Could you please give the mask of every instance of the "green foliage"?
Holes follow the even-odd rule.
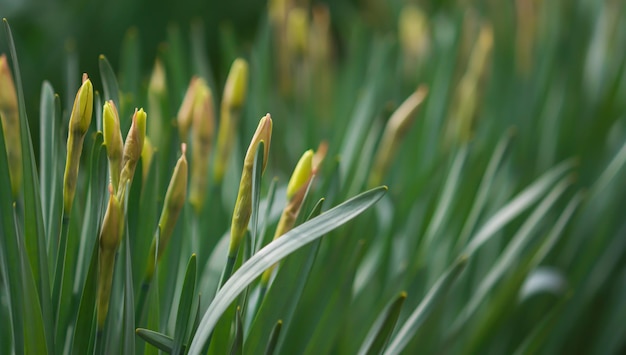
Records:
[[[69,46],[65,83],[42,83],[37,118],[26,116],[30,98],[24,95],[18,56],[27,56],[5,19],[0,45],[10,53],[21,131],[0,134],[0,353],[72,354],[144,353],[280,354],[513,353],[617,353],[626,350],[624,297],[626,293],[626,222],[621,211],[626,195],[626,9],[619,1],[524,1],[458,5],[449,1],[420,8],[400,0],[367,2],[358,12],[348,6],[302,5],[289,1],[271,1],[252,42],[240,40],[237,26],[221,26],[217,54],[208,51],[201,21],[193,22],[187,38],[184,27],[170,26],[155,58],[145,58],[141,34],[131,29],[120,45],[119,69],[109,53],[90,59],[100,67],[94,78],[94,117],[84,139],[73,209],[63,216],[63,173],[68,121],[80,71]],[[215,179],[216,148],[200,162],[190,160],[189,171],[199,164],[208,165],[204,202],[192,209],[184,183],[172,178],[178,160],[180,177],[198,141],[181,142],[176,118],[192,77],[201,77],[210,87],[215,105],[201,107],[218,118],[225,106],[234,118],[223,179]],[[121,133],[126,138],[135,108],[146,107],[146,135],[138,128],[126,142],[124,159],[139,160],[128,184],[107,189],[111,178],[102,131],[102,106],[109,99],[119,110]],[[239,57],[249,63],[249,84],[239,86],[243,107],[221,104],[228,67]],[[231,221],[243,168],[247,170],[244,208],[250,220],[235,253],[229,253]],[[23,153],[23,181],[17,198],[12,194],[6,143],[8,134],[18,135]],[[312,176],[301,190],[287,197],[287,181],[300,155],[313,148]],[[272,133],[244,163],[248,143],[265,112],[271,113]],[[283,211],[297,211],[285,233],[272,241]],[[122,236],[112,247],[115,257],[101,258],[112,230]],[[103,263],[113,272],[109,292],[100,292]],[[123,218],[106,218],[112,197],[118,198]],[[108,312],[101,324],[97,319],[102,297],[108,297]],[[167,237],[158,222],[163,208],[167,208]],[[212,128],[210,146],[215,148],[219,122]],[[275,266],[268,283],[258,277]],[[416,91],[427,98],[408,102]],[[368,186],[381,180],[387,187]],[[189,109],[189,117],[202,110]]]

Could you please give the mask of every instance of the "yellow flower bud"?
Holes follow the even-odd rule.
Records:
[[[452,145],[458,142],[464,142],[470,140],[472,133],[472,128],[474,124],[474,118],[478,110],[480,95],[479,85],[485,73],[493,44],[493,31],[490,25],[482,25],[477,39],[472,49],[467,69],[457,86],[450,117],[447,123],[446,137],[445,141],[447,145]]]
[[[112,184],[115,192],[117,191],[122,167],[123,148],[123,144],[118,111],[113,101],[109,100],[104,104],[103,111],[103,136],[109,163],[109,170]]]
[[[93,88],[91,83],[86,74],[83,74],[83,83],[77,92],[69,122],[69,130],[67,144],[67,153],[64,177],[63,204],[65,214],[69,215],[73,203],[75,192],[81,154],[82,152],[84,138],[91,122],[93,107]]]
[[[148,128],[147,134],[152,138],[153,145],[162,149],[165,139],[170,133],[163,131],[170,128],[165,125],[166,118],[169,121],[168,113],[166,112],[167,102],[166,77],[163,65],[158,58],[155,63],[148,87],[148,110],[151,114],[151,124]]]
[[[201,212],[205,198],[208,181],[208,169],[209,165],[208,158],[210,154],[213,141],[215,125],[213,97],[210,89],[204,80],[199,79],[197,86],[197,94],[195,98],[193,112],[193,126],[192,135],[193,147],[191,161],[191,181],[189,201],[197,214]]]
[[[19,193],[21,187],[23,170],[22,161],[22,153],[18,104],[15,86],[8,64],[6,56],[3,53],[0,57],[0,118],[5,140],[6,150],[13,198],[16,199]]]
[[[118,188],[118,199],[123,200],[125,189],[126,182],[132,182],[133,177],[135,172],[136,166],[141,155],[146,134],[146,124],[147,114],[141,109],[135,111],[132,119],[132,123],[128,133],[124,147],[122,170],[120,178],[120,185]]]
[[[226,169],[235,140],[235,135],[239,120],[240,110],[245,100],[247,90],[248,74],[248,64],[244,59],[238,58],[233,62],[225,85],[221,106],[219,129],[217,141],[216,156],[214,167],[214,181],[221,182]]]
[[[427,96],[428,88],[423,84],[399,106],[391,116],[386,126],[381,140],[379,144],[369,178],[369,184],[371,187],[379,185],[390,164],[402,139],[415,119],[415,115],[417,110]]]
[[[171,237],[172,233],[185,202],[187,190],[188,166],[187,161],[185,156],[186,152],[186,146],[183,142],[181,146],[182,154],[177,163],[174,169],[166,194],[163,207],[159,221],[160,234],[159,247],[157,255],[157,261],[160,259]],[[146,273],[146,279],[151,280],[154,270],[154,263],[152,258],[149,258]],[[157,246],[155,237],[152,242],[149,255],[154,255]]]
[[[154,148],[148,136],[145,136],[144,142],[142,151],[141,156],[143,164],[142,165],[142,175],[143,181],[145,181],[149,172],[152,160],[154,153]]]
[[[111,287],[115,261],[115,254],[120,243],[124,224],[124,217],[121,204],[114,194],[112,186],[109,184],[109,189],[110,197],[102,224],[99,240],[99,270],[97,300],[97,316],[98,328],[102,329],[105,323],[110,299]]]
[[[242,107],[246,97],[248,82],[248,65],[247,61],[241,58],[237,58],[231,66],[229,74],[225,85],[222,104],[225,104],[228,109],[233,110],[237,110]]]
[[[289,11],[287,19],[287,44],[292,55],[299,56],[306,52],[308,44],[309,21],[307,11],[302,8],[297,7]]]
[[[272,122],[270,115],[268,114],[261,119],[247,151],[245,158],[238,194],[231,223],[231,232],[229,250],[229,256],[236,256],[241,241],[247,229],[252,210],[252,189],[253,167],[256,153],[260,142],[264,142],[264,155],[262,171],[264,171],[267,162],[271,140]]]
[[[302,156],[298,162],[291,177],[287,186],[287,199],[290,200],[302,187],[306,185],[309,180],[311,176],[312,170],[312,160],[314,155],[312,150],[307,150]]]
[[[199,77],[193,77],[190,82],[182,103],[177,115],[178,129],[180,137],[181,142],[187,143],[189,129],[192,123],[193,115],[193,111],[196,99],[199,81]]]

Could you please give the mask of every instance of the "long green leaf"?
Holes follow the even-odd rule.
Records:
[[[558,199],[572,183],[572,176],[566,176],[561,182],[557,184],[534,211],[521,227],[491,268],[489,272],[482,280],[476,291],[460,313],[453,325],[451,332],[453,333],[462,328],[468,319],[474,314],[478,307],[496,283],[504,274],[519,258],[524,248],[535,234],[532,233],[554,204]]]
[[[46,271],[48,267],[45,240],[45,233],[37,172],[31,135],[26,112],[25,103],[17,53],[10,26],[7,20],[3,19],[12,59],[19,106],[20,130],[23,164],[24,207],[25,217],[24,223],[26,248],[28,252],[28,261],[31,265],[32,273],[38,295],[33,302],[37,299],[38,307],[42,313],[46,346],[51,349],[53,345],[53,324],[52,307],[50,297],[50,284],[49,275]],[[28,283],[27,279],[23,281]]]
[[[22,305],[21,278],[21,266],[19,258],[19,250],[17,240],[17,233],[13,219],[13,202],[7,198],[0,198],[0,253],[2,254],[3,268],[3,278],[8,289],[10,309],[11,322],[5,322],[6,327],[12,326],[13,340],[13,344],[15,353],[20,354],[24,354],[24,337]],[[7,156],[5,148],[4,130],[0,120],[0,192],[2,196],[11,196],[11,188]]]
[[[233,341],[230,352],[230,355],[241,355],[243,348],[243,323],[241,317],[241,308],[237,307],[235,319],[235,332]]]
[[[93,353],[93,343],[92,339],[95,334],[95,328],[94,324],[98,272],[99,243],[93,243],[92,251],[88,270],[80,301],[78,314],[74,329],[73,342],[71,349],[72,354],[80,355],[81,354],[89,354]]]
[[[359,350],[358,354],[360,355],[381,354],[394,329],[404,302],[407,296],[406,292],[401,292],[380,314],[372,326]]]
[[[537,200],[565,173],[573,168],[576,164],[576,160],[570,159],[556,166],[544,174],[531,185],[526,188],[505,206],[498,210],[498,212],[491,217],[473,237],[465,249],[463,253],[471,257],[475,251],[494,235],[501,228],[525,210]]]
[[[318,251],[321,239],[318,239],[308,246],[302,248],[287,257],[281,266],[270,288],[260,306],[247,336],[244,349],[245,353],[253,353],[260,349],[265,341],[271,337],[272,326],[277,318],[281,318],[281,324],[289,325],[308,279]],[[321,211],[324,199],[320,199],[310,214],[309,219],[317,217]],[[281,343],[277,338],[277,342],[274,346],[278,351],[281,347]]]
[[[172,352],[174,340],[172,338],[160,333],[150,330],[142,328],[138,328],[136,331],[136,334],[143,339],[148,343],[154,346],[160,350],[165,352],[169,354]]]
[[[190,346],[190,354],[198,354],[201,350],[218,320],[231,303],[243,289],[266,269],[294,251],[354,218],[370,207],[382,197],[387,192],[387,187],[379,187],[361,194],[315,218],[295,228],[259,251],[242,266],[226,283],[220,290],[206,311],[201,322],[197,333]]]
[[[464,269],[467,263],[467,257],[462,256],[439,278],[406,321],[397,333],[384,353],[389,355],[393,354],[397,354],[401,352],[418,331],[426,319],[437,305],[444,301],[445,295],[454,283],[454,282]]]
[[[174,342],[172,352],[175,355],[182,354],[183,346],[187,332],[187,328],[190,322],[191,307],[194,299],[196,279],[196,255],[192,254],[187,266],[184,282],[182,287],[176,322],[176,326],[174,336]]]
[[[278,320],[272,330],[269,337],[265,350],[265,355],[271,355],[275,352],[279,337],[281,332],[282,326],[282,320]]]

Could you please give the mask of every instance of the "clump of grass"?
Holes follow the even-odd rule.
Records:
[[[322,5],[306,6],[290,1],[273,1],[253,43],[245,45],[225,30],[219,40],[229,73],[210,73],[203,40],[197,30],[187,38],[172,28],[151,69],[139,67],[137,34],[125,37],[120,68],[113,68],[105,56],[98,57],[100,86],[93,85],[71,60],[66,91],[57,95],[49,82],[42,84],[39,118],[27,119],[17,51],[7,20],[3,22],[11,61],[0,55],[0,322],[0,353],[204,353],[364,354],[385,353],[617,353],[626,346],[619,326],[626,313],[623,303],[626,244],[624,220],[618,212],[626,193],[626,137],[623,120],[626,38],[622,34],[624,15],[617,3],[573,4],[558,1],[539,4],[522,1],[464,8],[452,5],[428,8],[396,2],[372,2],[359,13],[333,13]],[[39,122],[39,141],[31,140],[31,122]],[[382,29],[371,26],[375,18],[384,19]],[[504,21],[501,14],[515,14],[516,21]],[[73,108],[60,104],[75,96]]]

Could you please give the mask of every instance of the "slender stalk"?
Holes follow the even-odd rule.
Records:
[[[70,220],[69,215],[69,210],[67,213],[64,208],[62,215],[62,221],[57,252],[55,272],[54,273],[52,300],[54,306],[53,311],[53,317],[55,324],[55,329],[58,324],[59,316],[58,312],[60,308],[60,300],[64,274],[65,259],[67,251],[67,241],[68,237]]]

